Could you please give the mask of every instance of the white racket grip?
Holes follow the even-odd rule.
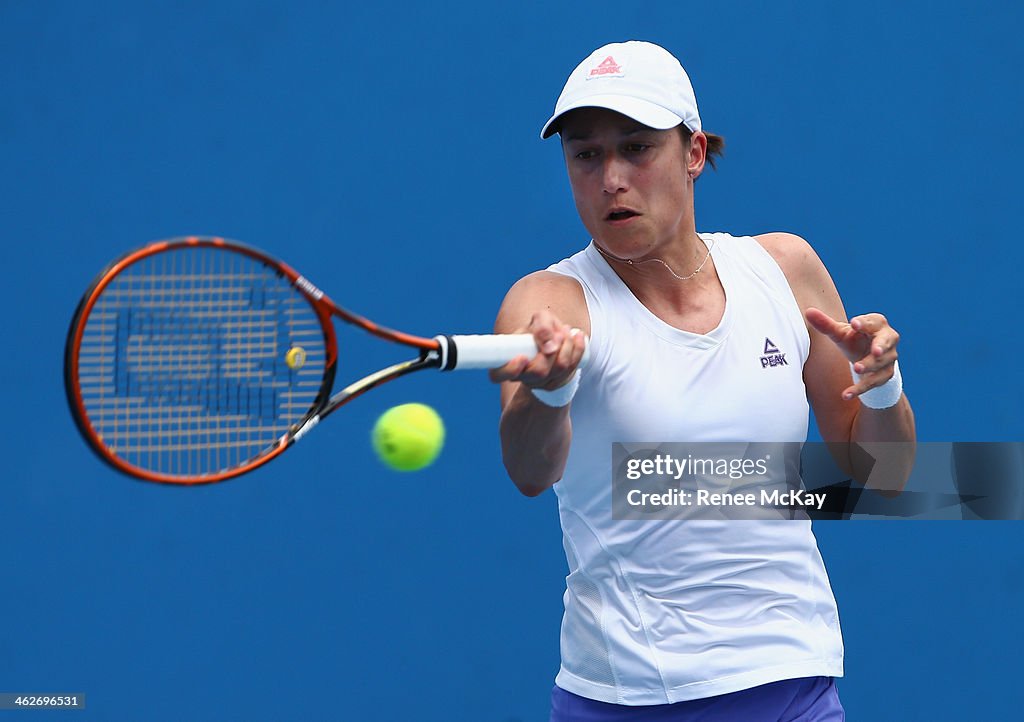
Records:
[[[520,355],[524,355],[532,358],[539,351],[531,334],[482,334],[480,335],[457,335],[436,337],[441,346],[441,370],[488,369],[498,368]],[[585,350],[579,366],[584,367],[589,358],[589,345]]]

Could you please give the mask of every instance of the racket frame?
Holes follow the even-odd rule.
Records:
[[[311,282],[288,265],[253,247],[219,237],[189,236],[154,242],[125,254],[112,262],[98,275],[81,299],[72,318],[66,342],[64,365],[65,389],[70,410],[79,431],[99,457],[114,468],[131,476],[154,482],[181,485],[191,485],[218,482],[252,471],[277,457],[314,427],[319,421],[347,402],[384,383],[425,368],[442,368],[442,352],[449,339],[445,337],[425,338],[384,327],[339,305]],[[109,284],[125,269],[146,258],[176,249],[197,247],[219,248],[240,253],[266,265],[288,280],[292,287],[307,299],[319,320],[324,336],[326,356],[321,386],[310,408],[302,419],[294,424],[274,443],[242,464],[212,473],[194,476],[183,476],[144,469],[128,462],[113,452],[101,439],[90,423],[78,375],[79,355],[87,321],[96,303]],[[381,339],[418,349],[418,358],[391,365],[354,382],[332,395],[337,366],[337,340],[332,315]]]

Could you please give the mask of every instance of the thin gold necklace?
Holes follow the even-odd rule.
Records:
[[[595,242],[595,246],[600,253],[606,257],[632,266],[641,265],[645,263],[654,262],[660,263],[677,279],[681,281],[686,281],[691,279],[701,271],[710,257],[711,251],[717,241],[713,236],[711,245],[708,248],[707,254],[696,270],[687,276],[680,276],[674,272],[670,266],[662,260],[657,258],[653,258],[640,261],[634,261],[630,259],[621,258],[609,253],[603,249]]]

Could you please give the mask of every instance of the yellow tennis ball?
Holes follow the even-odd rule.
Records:
[[[285,360],[288,367],[294,370],[300,369],[304,364],[306,360],[306,354],[304,349],[300,346],[293,346],[286,354]]]
[[[399,471],[414,471],[422,469],[431,464],[438,456],[443,446],[445,435],[443,420],[434,409],[421,403],[407,403],[390,409],[380,416],[372,430],[372,444],[381,461],[389,467]]]

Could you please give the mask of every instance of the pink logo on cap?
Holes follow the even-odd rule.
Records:
[[[596,67],[590,71],[590,77],[613,74],[619,74],[622,72],[620,67],[616,62],[612,56],[608,56]]]

